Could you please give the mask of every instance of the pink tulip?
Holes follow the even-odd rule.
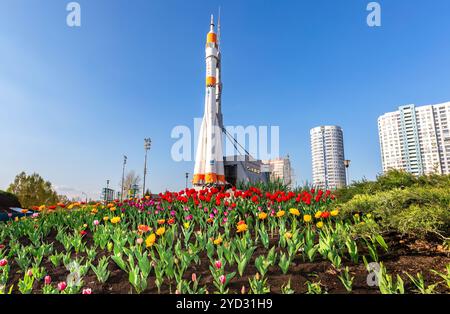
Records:
[[[57,286],[59,291],[63,291],[65,290],[67,286],[66,282],[59,282]]]
[[[49,285],[52,281],[51,277],[48,275],[46,277],[45,275],[44,281],[45,285]]]
[[[141,245],[143,242],[143,238],[139,238],[136,240],[137,244]]]
[[[226,277],[223,275],[222,274],[219,278],[219,281],[223,284],[225,284],[226,280]]]
[[[27,272],[27,276],[31,277],[32,275],[33,277],[33,273],[31,269],[30,268]]]
[[[99,220],[94,220],[93,223],[96,227],[97,226],[99,225]]]
[[[5,258],[4,258],[0,260],[0,267],[3,267],[7,265],[8,263],[7,259]]]
[[[34,213],[34,215],[33,213],[31,217],[33,218],[37,218],[39,215],[39,213]]]
[[[196,274],[194,273],[193,272],[191,278],[192,282],[196,282],[197,278]]]
[[[88,295],[92,294],[92,290],[89,288],[85,288],[87,289],[83,289],[82,292],[83,295]]]
[[[12,213],[8,213],[8,217],[11,218],[12,217]]]
[[[219,260],[215,262],[215,265],[217,269],[220,269],[222,266],[221,260],[220,262]]]

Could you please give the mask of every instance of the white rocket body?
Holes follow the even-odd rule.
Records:
[[[204,114],[200,129],[195,164],[193,180],[193,184],[197,186],[214,185],[221,185],[225,184],[222,143],[222,129],[221,96],[220,63],[220,54],[217,40],[217,36],[214,30],[213,18],[211,16],[211,22],[210,31],[207,35],[206,51],[206,89]]]

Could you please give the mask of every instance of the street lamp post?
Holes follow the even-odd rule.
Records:
[[[109,201],[108,198],[109,186],[110,180],[108,179],[107,178],[106,183],[105,195],[104,198],[105,204]]]
[[[149,138],[145,138],[144,141],[145,157],[144,166],[144,170],[143,187],[143,197],[145,197],[145,187],[146,183],[147,165],[147,153],[149,149],[150,151],[151,145],[151,139]]]
[[[120,198],[122,202],[123,199],[124,185],[124,177],[125,167],[127,159],[127,155],[126,157],[124,154],[123,159],[124,157],[123,162],[123,168],[122,177],[121,190],[121,194]]]
[[[84,192],[80,193],[85,196],[85,201],[87,205],[88,199],[87,194]]]
[[[189,173],[187,172],[185,173],[186,185],[186,190],[188,187],[188,181]]]
[[[352,160],[344,160],[344,165],[346,169],[346,185],[348,186],[350,181],[349,178],[349,171],[348,169],[350,165],[351,161]]]

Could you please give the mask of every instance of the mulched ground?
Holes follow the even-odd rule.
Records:
[[[380,253],[380,259],[385,265],[389,274],[394,275],[398,274],[404,279],[406,292],[412,293],[415,288],[404,272],[414,275],[422,271],[426,284],[432,284],[442,279],[430,272],[431,268],[443,273],[446,265],[450,263],[450,254],[441,247],[440,242],[434,239],[420,240],[395,234],[384,236],[389,246],[389,252],[384,254]],[[297,293],[303,293],[307,292],[306,281],[315,282],[321,281],[322,290],[331,293],[343,294],[347,292],[338,278],[338,273],[329,261],[304,262],[301,258],[296,258],[287,275],[283,275],[278,266],[270,268],[266,276],[272,293],[280,293],[282,285],[291,280],[291,287]],[[128,280],[128,275],[119,268],[111,259],[109,263],[110,277],[104,285],[99,283],[91,268],[83,278],[84,286],[92,289],[93,293],[112,294],[120,293],[125,294],[133,292]],[[367,283],[367,272],[362,262],[357,266],[343,258],[343,267],[348,266],[351,274],[354,278],[352,294],[370,294],[379,293],[378,287],[370,287]],[[194,271],[200,279],[200,286],[206,285],[211,293],[215,290],[209,268],[210,264],[205,251],[201,257],[202,265],[192,265],[186,273],[186,279],[190,280],[191,275]],[[253,259],[248,265],[242,278],[237,274],[229,285],[230,293],[240,293],[242,286],[249,290],[248,279],[253,277],[257,271]],[[64,266],[55,268],[48,258],[44,258],[41,264],[52,278],[53,282],[65,281],[69,273]],[[15,261],[11,261],[11,267],[10,277],[8,285],[14,284],[13,293],[19,293],[17,286],[18,281],[23,275]],[[54,243],[54,249],[58,252],[64,251],[63,246],[55,238],[56,232],[52,232],[48,238],[47,243]],[[166,281],[162,286],[161,293],[175,293],[176,281],[169,283],[166,277]],[[144,293],[158,293],[154,276],[150,275],[147,289]],[[34,293],[40,293],[44,282],[35,282]],[[262,254],[266,255],[266,250],[260,246],[254,253],[254,258]],[[88,233],[84,238],[88,247],[93,243],[92,234]],[[94,265],[98,259],[111,253],[98,251]],[[441,293],[449,293],[448,289],[441,285],[435,291]],[[235,264],[232,269],[227,265],[226,269],[227,273],[237,270]],[[30,243],[27,238],[20,239],[21,244],[26,245]],[[271,246],[277,243],[277,239],[271,239]],[[71,258],[77,257],[74,251]],[[77,256],[86,256],[84,252]]]

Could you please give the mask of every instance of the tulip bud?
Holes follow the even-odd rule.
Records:
[[[260,279],[260,276],[258,272],[257,272],[255,276],[255,279],[258,280]]]
[[[139,238],[136,240],[137,244],[141,245],[143,242],[143,238]]]
[[[95,226],[99,225],[99,221],[98,220],[94,220],[93,223]]]
[[[245,294],[246,292],[245,286],[243,285],[241,289],[241,294]]]
[[[197,278],[196,274],[194,273],[193,272],[191,278],[192,282],[196,282]]]
[[[52,280],[50,276],[48,274],[46,277],[45,275],[44,281],[45,285],[49,285],[50,284]]]
[[[220,262],[219,260],[215,262],[215,265],[217,269],[220,269],[222,266],[221,260]]]
[[[84,289],[82,290],[82,294],[84,294],[88,295],[92,294],[92,290],[89,288]]]
[[[33,277],[33,273],[31,269],[30,268],[27,272],[27,276],[31,277],[32,275]]]
[[[223,275],[222,274],[219,278],[219,280],[221,284],[225,284],[226,280],[226,277]]]
[[[8,263],[7,259],[5,258],[4,258],[0,260],[0,267],[3,267],[7,265]]]
[[[176,288],[175,294],[181,294],[181,292],[177,289]]]
[[[59,282],[57,286],[59,291],[63,291],[65,290],[67,286],[66,282]]]

